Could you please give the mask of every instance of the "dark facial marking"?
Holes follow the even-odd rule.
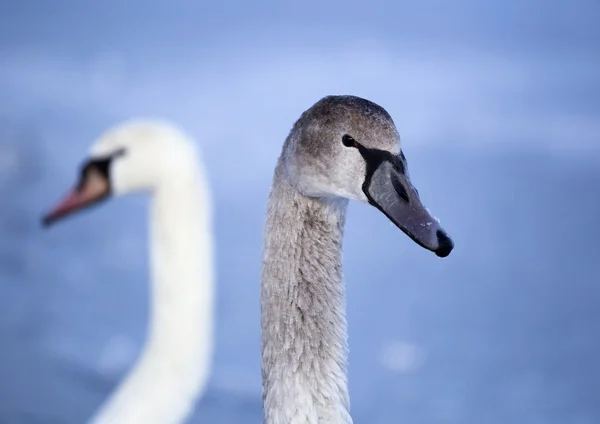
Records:
[[[110,165],[112,160],[121,156],[125,155],[125,149],[120,149],[115,152],[109,155],[102,157],[97,157],[86,161],[81,165],[80,169],[80,173],[78,185],[78,190],[82,187],[85,182],[87,174],[93,169],[97,170],[109,183],[110,181]]]
[[[357,148],[365,161],[366,165],[366,171],[365,180],[363,184],[362,189],[366,196],[370,204],[380,209],[379,205],[373,200],[368,191],[373,175],[382,162],[387,161],[393,165],[397,172],[403,175],[405,174],[405,157],[401,150],[400,155],[396,156],[387,151],[378,149],[367,148],[353,139],[350,135],[346,135],[342,137],[342,142],[349,147],[353,147]],[[401,199],[408,203],[409,199],[406,187],[396,177],[392,179],[393,187]]]
[[[372,174],[383,161],[389,161],[400,174],[405,174],[405,167],[404,162],[399,156],[395,156],[388,151],[371,148],[367,148],[354,140],[355,146],[363,157],[367,164],[367,175]]]
[[[383,161],[387,161],[391,163],[399,174],[405,175],[405,165],[406,159],[404,154],[401,150],[399,155],[395,156],[388,152],[383,150],[366,148],[349,135],[346,134],[342,136],[342,142],[344,146],[358,149],[365,161],[367,166],[365,181],[362,188],[368,199],[371,204],[377,206],[368,193],[368,188],[375,170],[380,166]],[[392,176],[392,184],[397,194],[404,202],[409,203],[410,201],[406,187],[402,183],[394,173]]]

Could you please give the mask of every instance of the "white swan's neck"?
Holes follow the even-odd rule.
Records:
[[[288,183],[281,166],[278,164],[268,205],[263,256],[263,270],[261,288],[263,400],[265,424],[285,424],[351,423],[347,385],[347,341],[344,286],[342,282],[341,251],[347,201],[327,201],[304,197]]]
[[[212,359],[213,337],[213,269],[211,200],[202,174],[199,170],[190,177],[180,180],[170,179],[169,184],[157,189],[152,200],[150,215],[150,251],[152,282],[149,332],[145,346],[136,365],[91,423],[96,424],[181,424],[192,411],[196,400],[202,393],[208,379]]]

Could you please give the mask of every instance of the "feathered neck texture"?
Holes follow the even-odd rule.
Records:
[[[213,338],[213,246],[211,201],[206,181],[199,170],[183,178],[171,179],[154,193],[150,209],[150,255],[152,282],[151,290],[150,321],[146,342],[138,362],[90,423],[95,424],[178,424],[184,422],[191,412],[198,397],[203,393],[208,378],[212,360]]]
[[[263,402],[265,424],[351,423],[347,385],[347,326],[345,312],[345,293],[342,277],[341,253],[347,200],[306,198],[289,183],[281,158],[276,169],[268,204],[264,242],[261,294]]]

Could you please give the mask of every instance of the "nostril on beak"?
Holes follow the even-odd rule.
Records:
[[[454,244],[450,237],[442,230],[438,229],[436,232],[438,242],[438,246],[434,253],[439,257],[444,257],[448,256],[453,249]]]
[[[410,201],[407,191],[403,184],[400,181],[397,175],[393,174],[392,177],[391,182],[392,180],[392,185],[398,195],[404,202],[408,204]]]

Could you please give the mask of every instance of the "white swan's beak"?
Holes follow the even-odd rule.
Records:
[[[389,161],[383,160],[373,170],[363,189],[371,204],[376,207],[382,212],[398,227],[414,241],[421,246],[433,252],[440,257],[447,257],[454,248],[454,243],[441,226],[439,222],[422,203],[416,189],[412,186],[408,174],[403,167],[397,168]]]
[[[107,179],[96,169],[90,168],[82,177],[76,188],[74,189],[47,214],[43,218],[42,222],[44,226],[48,226],[67,216],[96,204],[107,198],[110,192],[110,185]]]

